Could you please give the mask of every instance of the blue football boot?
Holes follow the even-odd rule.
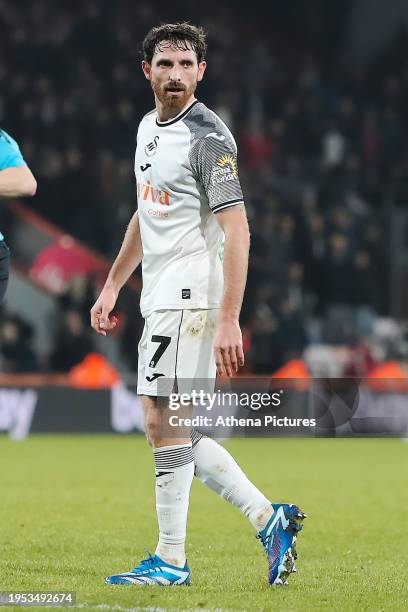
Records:
[[[282,585],[287,584],[287,578],[292,572],[296,572],[295,561],[297,557],[296,548],[296,541],[297,535],[303,526],[302,521],[306,516],[296,505],[290,504],[272,504],[274,512],[264,529],[259,532],[257,536],[261,541],[268,558],[269,568],[269,574],[268,579],[270,585]]]
[[[130,585],[139,585],[143,586],[148,585],[168,586],[179,585],[191,585],[191,572],[187,562],[183,568],[168,564],[156,555],[149,554],[149,557],[141,561],[139,565],[128,572],[107,577],[104,582],[113,585],[121,584]]]

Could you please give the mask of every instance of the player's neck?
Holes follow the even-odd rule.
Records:
[[[179,106],[170,106],[165,105],[156,98],[156,108],[159,122],[163,122],[168,121],[175,118],[180,114],[193,103],[196,98],[192,94],[187,102]]]

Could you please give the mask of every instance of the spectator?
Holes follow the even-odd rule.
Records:
[[[286,15],[284,3],[273,7],[275,19],[260,20],[257,11],[238,21],[239,6],[226,7],[210,0],[205,18],[193,5],[188,10],[189,19],[205,24],[211,39],[208,73],[202,99],[221,113],[237,134],[240,170],[253,237],[247,292],[243,316],[252,333],[252,358],[256,371],[272,370],[290,352],[299,350],[304,341],[307,321],[333,307],[370,304],[382,315],[389,313],[389,256],[383,229],[381,206],[392,189],[396,202],[408,201],[408,176],[406,92],[406,63],[399,60],[408,55],[408,36],[401,36],[366,67],[342,59],[342,21],[329,24],[316,6],[292,16],[287,36],[281,37],[282,23],[277,14]],[[27,159],[40,180],[36,208],[46,217],[108,257],[115,257],[122,233],[136,205],[132,164],[138,120],[151,109],[150,92],[140,84],[144,78],[137,65],[142,37],[156,18],[151,4],[118,0],[114,3],[90,0],[81,12],[66,2],[0,0],[2,44],[9,50],[7,62],[0,56],[0,121],[23,141]],[[64,321],[56,337],[57,345],[50,361],[52,369],[67,368],[91,347],[86,330],[92,291],[75,288],[61,302]],[[121,345],[129,367],[134,367],[135,346],[140,325],[133,299],[125,300]],[[352,336],[348,310],[335,335],[339,342]],[[299,347],[278,336],[278,326],[299,334]],[[173,19],[172,7],[160,2],[162,20]],[[322,25],[317,38],[310,35],[318,21]],[[256,42],[248,47],[241,41],[253,41],[256,30]],[[244,70],[250,60],[251,71]]]
[[[33,333],[33,329],[17,315],[6,315],[2,320],[0,326],[0,356],[1,368],[4,373],[16,373],[37,372],[39,369],[39,365],[31,344]]]
[[[93,340],[90,335],[89,326],[85,325],[80,312],[69,307],[63,314],[62,320],[54,339],[54,349],[49,358],[49,370],[56,372],[69,372],[71,368],[81,362],[89,353],[93,351]]]

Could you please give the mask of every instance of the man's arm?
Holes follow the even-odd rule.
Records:
[[[110,331],[116,326],[117,320],[115,316],[109,317],[109,316],[115,305],[120,290],[141,261],[143,256],[142,246],[140,232],[138,211],[136,211],[130,221],[120,250],[112,266],[100,295],[91,310],[91,326],[97,332],[105,336]]]
[[[24,165],[25,166],[13,167],[8,167],[0,171],[0,197],[16,197],[31,196],[35,195],[37,187],[36,181],[32,173],[28,167]]]
[[[214,350],[218,374],[232,376],[233,371],[238,372],[238,366],[244,366],[244,358],[242,342],[242,335],[239,324],[239,317],[246,283],[250,240],[250,236],[245,209],[243,204],[225,209],[216,214],[216,218],[224,232],[225,237],[224,248],[224,290],[219,322],[215,337]]]

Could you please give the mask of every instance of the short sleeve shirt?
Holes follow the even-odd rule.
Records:
[[[237,156],[237,147],[231,132],[218,116],[201,102],[195,101],[173,120],[159,122],[156,110],[145,116],[139,125],[135,163],[139,217],[143,254],[142,266],[143,286],[141,301],[141,310],[144,317],[154,310],[169,309],[219,308],[221,304],[223,289],[222,249],[224,236],[214,214],[243,202],[243,195],[238,175]]]
[[[25,166],[26,163],[22,155],[18,145],[16,141],[8,134],[4,131],[0,129],[0,171],[10,167],[18,167]]]

